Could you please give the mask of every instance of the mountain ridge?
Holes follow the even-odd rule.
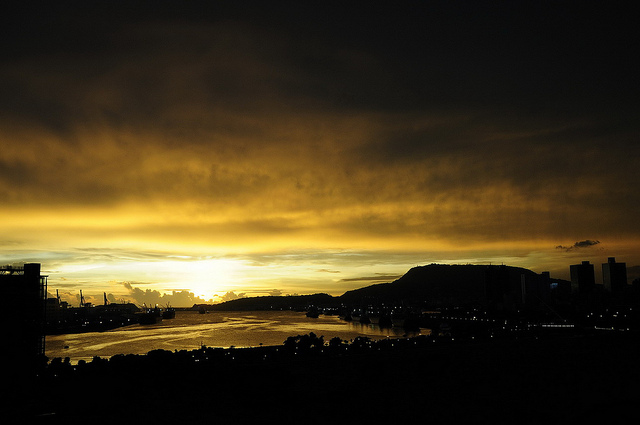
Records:
[[[502,265],[455,265],[433,263],[426,265],[413,267],[399,278],[391,282],[379,283],[348,291],[339,296],[332,296],[325,293],[319,293],[308,295],[247,297],[209,306],[215,310],[247,310],[258,309],[303,308],[310,305],[321,306],[366,303],[383,303],[424,302],[440,305],[480,304],[485,305],[515,305],[526,301],[526,296],[541,298],[549,292],[551,280],[565,287],[571,283],[561,279],[553,279],[547,274],[538,274],[526,268]]]

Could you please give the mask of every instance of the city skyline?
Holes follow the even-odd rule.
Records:
[[[311,2],[305,5],[196,3],[190,5],[139,3],[41,5],[39,10],[20,3],[7,7],[2,26],[4,59],[0,65],[0,219],[4,225],[0,243],[0,264],[40,262],[50,284],[72,303],[78,291],[101,298],[104,291],[119,299],[142,293],[166,295],[166,299],[218,301],[239,296],[325,292],[334,295],[373,283],[392,281],[417,264],[504,264],[569,280],[569,265],[589,261],[599,267],[609,256],[627,264],[629,283],[640,274],[640,203],[638,87],[633,61],[638,30],[626,5],[615,2],[605,6],[498,2],[367,2],[367,6]]]

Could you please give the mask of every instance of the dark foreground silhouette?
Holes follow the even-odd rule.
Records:
[[[144,355],[121,355],[74,365],[56,358],[35,377],[23,377],[4,398],[8,401],[3,418],[15,418],[16,423],[127,423],[135,422],[238,424],[243,423],[294,423],[317,424],[362,423],[575,423],[580,420],[613,422],[640,418],[634,406],[639,394],[640,363],[636,360],[640,344],[635,333],[601,333],[603,334],[459,341],[446,337],[423,336],[393,340],[371,341],[362,337],[348,343],[335,338],[327,342],[312,334],[288,338],[282,346],[239,349],[202,348],[198,350],[173,352],[157,350]]]

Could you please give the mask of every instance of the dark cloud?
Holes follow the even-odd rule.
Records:
[[[601,243],[597,240],[584,240],[582,241],[576,242],[571,246],[566,246],[560,245],[556,246],[556,249],[564,250],[564,251],[568,252],[575,249],[588,248]]]
[[[574,245],[574,247],[579,248],[589,247],[600,243],[600,241],[596,240],[583,240],[585,241],[576,242]]]
[[[610,151],[585,170],[578,167],[592,156],[594,143],[611,142],[610,132],[603,132],[596,142],[586,139],[579,129],[561,133],[557,127],[586,118],[576,107],[603,103],[562,98],[574,107],[555,111],[558,102],[531,97],[538,93],[557,96],[558,87],[585,87],[575,74],[611,62],[594,60],[603,53],[596,46],[621,49],[624,44],[605,42],[624,38],[625,20],[616,21],[617,33],[603,31],[616,18],[625,18],[610,11],[599,11],[598,23],[576,17],[589,13],[558,6],[555,12],[532,6],[435,5],[407,4],[397,10],[381,3],[363,8],[341,7],[341,19],[335,19],[333,8],[270,8],[263,21],[260,12],[241,12],[232,6],[164,12],[162,7],[118,16],[110,7],[102,15],[86,7],[77,10],[84,20],[75,20],[58,11],[59,28],[50,23],[42,29],[85,41],[64,44],[65,54],[28,49],[0,69],[11,92],[3,97],[4,111],[30,127],[42,129],[41,139],[57,135],[57,145],[51,148],[52,164],[13,162],[4,174],[7,187],[18,187],[48,202],[115,203],[129,196],[153,197],[169,192],[175,195],[213,197],[227,201],[264,190],[284,178],[281,165],[257,173],[252,158],[257,147],[270,147],[269,159],[286,156],[299,138],[288,136],[287,122],[302,123],[302,159],[316,156],[318,145],[307,141],[318,130],[308,123],[321,121],[325,139],[337,136],[326,130],[336,124],[327,115],[374,114],[364,123],[376,132],[360,144],[346,137],[347,156],[337,163],[331,179],[324,167],[314,166],[305,174],[285,159],[285,169],[325,198],[335,192],[341,169],[353,179],[352,162],[375,157],[376,173],[339,189],[344,197],[351,187],[360,197],[391,196],[400,187],[419,195],[510,181],[537,196],[556,181],[572,189],[585,177],[609,175],[601,172],[632,144]],[[418,174],[413,184],[393,186],[377,195],[381,182],[393,181],[402,168],[413,165],[434,172]],[[180,153],[176,165],[200,156],[211,166],[195,169],[173,166],[166,159]],[[582,37],[587,36],[594,59],[584,69],[573,62],[583,60]],[[594,92],[602,83],[574,92],[576,96]],[[622,84],[627,79],[623,72],[607,84]],[[68,144],[81,151],[53,152]],[[206,146],[211,150],[203,156],[196,146]],[[164,158],[145,168],[139,166],[156,158]],[[625,168],[623,177],[638,180]],[[596,113],[609,117],[609,107]],[[628,94],[628,90],[617,90],[616,96]],[[177,153],[165,150],[180,146]],[[117,18],[107,26],[109,16]]]
[[[634,75],[627,61],[633,54],[627,41],[636,25],[622,11],[598,9],[596,23],[594,10],[556,5],[543,8],[533,5],[440,4],[407,2],[401,5],[376,4],[365,7],[341,5],[339,16],[331,6],[253,7],[197,7],[178,7],[170,14],[155,5],[141,12],[129,7],[127,13],[113,13],[117,8],[100,13],[87,7],[50,13],[47,19],[20,19],[14,47],[21,52],[7,60],[13,88],[2,100],[18,114],[29,115],[39,121],[49,119],[52,129],[70,129],[69,121],[103,120],[113,126],[154,124],[175,132],[178,116],[184,117],[195,111],[215,111],[214,107],[249,114],[290,106],[350,111],[403,112],[433,110],[519,110],[528,115],[562,111],[563,115],[585,107],[610,98],[614,92],[619,101],[634,98],[625,85],[631,82]],[[219,114],[195,114],[187,120],[202,118],[197,124],[223,126]],[[36,41],[28,30],[33,24],[43,37]],[[606,71],[615,72],[616,78],[601,78]]]

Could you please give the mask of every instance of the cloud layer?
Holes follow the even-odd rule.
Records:
[[[506,252],[516,247],[531,252],[590,235],[629,247],[639,240],[640,186],[636,75],[630,64],[636,52],[629,44],[636,27],[624,11],[554,6],[417,3],[391,7],[386,2],[372,2],[366,8],[301,6],[283,9],[259,4],[247,11],[228,4],[179,9],[143,3],[127,11],[83,5],[71,10],[53,6],[34,14],[16,5],[8,27],[13,41],[0,68],[0,198],[0,219],[9,224],[4,252],[100,247],[104,249],[159,247],[162,251],[189,254],[207,247],[218,252],[279,252],[294,248],[429,252],[474,250],[478,260],[500,243]]]

